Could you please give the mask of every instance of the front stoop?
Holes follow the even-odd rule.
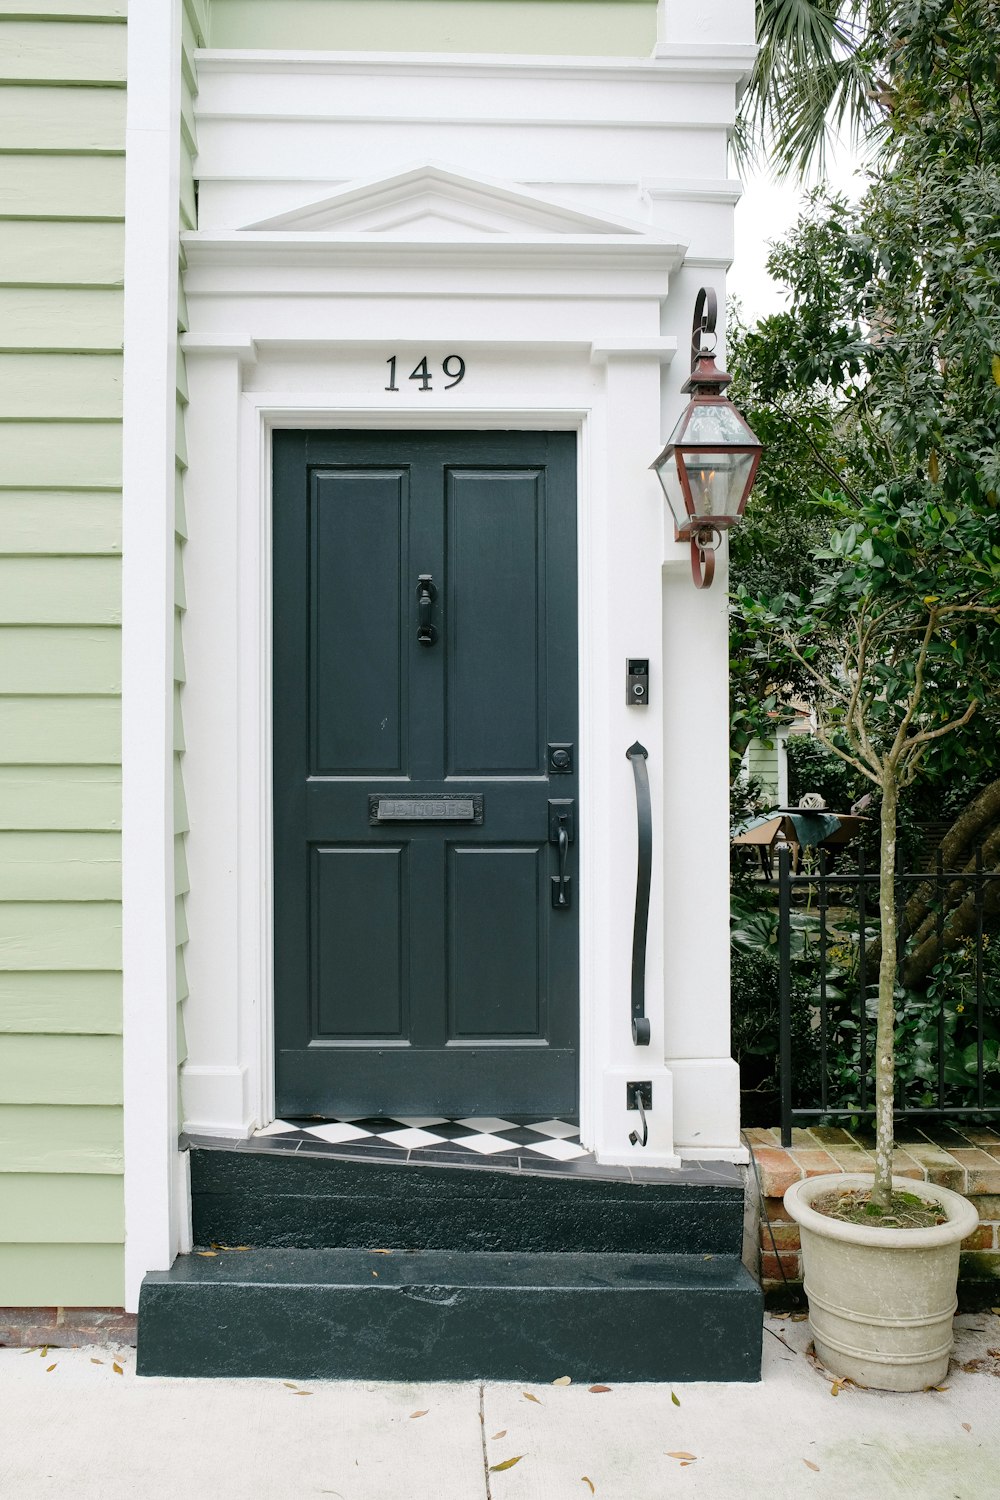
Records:
[[[171,1270],[146,1276],[139,1307],[138,1372],[151,1375],[414,1380],[474,1379],[663,1381],[700,1380],[754,1381],[760,1378],[763,1304],[760,1289],[740,1262],[744,1189],[734,1173],[646,1172],[640,1182],[626,1169],[527,1172],[463,1167],[205,1149],[192,1151],[193,1223],[198,1251],[178,1258]]]
[[[569,1253],[506,1254],[433,1250],[388,1253],[346,1249],[306,1250],[283,1249],[180,1257],[171,1271],[148,1275],[141,1292],[138,1367],[139,1374],[405,1380],[514,1379],[546,1383],[566,1374],[577,1380],[757,1380],[760,1376],[761,1308],[759,1291],[738,1259]]]

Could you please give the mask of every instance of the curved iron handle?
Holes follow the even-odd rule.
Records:
[[[433,603],[437,596],[437,591],[430,574],[418,575],[417,591],[418,615],[417,642],[422,645],[431,646],[437,641],[438,633],[432,622]]]
[[[634,1045],[647,1047],[650,1042],[650,1023],[645,1014],[645,972],[652,857],[652,816],[647,761],[647,749],[637,741],[626,752],[627,759],[631,762],[634,776],[637,807],[637,869],[631,988],[632,1034]]]

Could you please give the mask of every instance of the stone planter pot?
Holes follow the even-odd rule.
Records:
[[[830,1191],[871,1187],[872,1177],[860,1174],[830,1174],[795,1182],[784,1195],[785,1208],[800,1227],[804,1284],[808,1299],[810,1325],[818,1358],[836,1375],[852,1379],[861,1385],[896,1391],[915,1391],[941,1382],[947,1371],[951,1348],[961,1241],[975,1230],[979,1221],[975,1208],[956,1192],[911,1179],[893,1178],[893,1189],[917,1194],[947,1214],[947,1223],[924,1229],[894,1229],[844,1223],[816,1212],[810,1204]]]

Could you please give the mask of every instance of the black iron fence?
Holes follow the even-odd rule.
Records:
[[[783,1144],[790,1145],[792,1124],[861,1122],[874,1115],[874,1070],[879,960],[879,871],[866,865],[863,853],[834,867],[824,852],[817,854],[815,868],[793,873],[790,851],[782,849],[778,858],[779,1043],[780,1113]],[[1000,872],[984,868],[980,852],[969,869],[954,872],[942,868],[897,875],[896,1106],[898,1118],[1000,1118]]]

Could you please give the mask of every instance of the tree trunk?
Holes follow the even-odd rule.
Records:
[[[881,950],[879,968],[875,1084],[876,1126],[875,1177],[871,1200],[874,1205],[887,1210],[890,1205],[893,1150],[894,1078],[894,994],[896,975],[896,896],[895,883],[898,786],[895,777],[895,765],[885,766],[880,825],[880,922]]]

